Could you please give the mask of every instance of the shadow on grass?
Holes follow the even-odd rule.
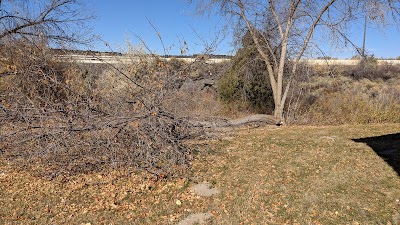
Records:
[[[397,173],[400,177],[400,133],[395,133],[397,134],[390,134],[381,136],[364,138],[358,139],[353,139],[353,141],[367,144],[369,146],[375,151],[377,155],[384,159]]]

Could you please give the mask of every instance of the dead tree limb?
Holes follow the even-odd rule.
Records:
[[[276,126],[282,125],[282,121],[279,120],[275,117],[271,115],[261,114],[254,114],[256,115],[252,115],[236,119],[230,120],[222,120],[215,122],[205,121],[193,120],[189,120],[189,123],[193,125],[195,127],[199,127],[215,129],[221,128],[232,127],[238,127],[253,123],[269,125],[278,125]]]

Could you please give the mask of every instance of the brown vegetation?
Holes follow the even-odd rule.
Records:
[[[399,133],[400,124],[387,124],[385,125],[354,125],[319,127],[300,126],[280,127],[267,127],[255,129],[242,129],[217,141],[207,141],[194,158],[188,179],[183,178],[155,180],[150,174],[133,172],[128,175],[126,170],[113,169],[67,177],[59,177],[51,181],[33,176],[30,171],[22,170],[16,165],[3,160],[0,163],[0,224],[176,224],[193,213],[208,212],[214,216],[208,224],[287,224],[398,224],[400,220],[400,180],[394,170],[370,149],[383,142],[383,147],[394,146],[394,142],[375,140],[374,136]],[[217,195],[207,198],[196,196],[191,189],[195,181],[207,181],[220,191]],[[179,199],[180,205],[176,204]]]
[[[304,65],[302,76],[295,82],[291,91],[290,99],[286,116],[289,123],[312,124],[354,124],[400,122],[400,118],[398,113],[400,109],[400,103],[399,99],[400,93],[400,66],[396,65],[377,65],[376,62],[362,66],[308,66]]]
[[[174,59],[168,61],[144,55],[136,55],[130,64],[109,65],[105,64],[93,65],[88,64],[82,65],[67,61],[61,62],[54,59],[50,51],[44,46],[32,46],[19,42],[13,46],[8,46],[3,53],[0,93],[1,153],[3,157],[30,168],[35,167],[38,173],[51,177],[62,175],[99,171],[105,168],[131,167],[143,169],[157,176],[178,175],[188,168],[191,158],[191,150],[183,145],[182,141],[199,133],[203,127],[216,128],[262,122],[272,124],[280,124],[275,120],[264,116],[259,120],[228,120],[222,117],[236,115],[246,115],[256,108],[232,108],[232,101],[219,103],[217,96],[222,86],[218,79],[229,68],[235,68],[225,64],[210,65],[200,61],[188,63]],[[300,124],[347,124],[399,122],[400,101],[399,67],[392,65],[377,65],[371,62],[363,67],[339,66],[301,66],[298,78],[293,84],[287,103],[286,122]],[[228,114],[225,110],[227,104],[231,108]],[[242,104],[239,97],[236,104]]]
[[[218,223],[227,224],[252,223],[362,223],[399,223],[398,163],[397,152],[391,149],[398,147],[398,124],[331,127],[269,127],[252,131],[243,129],[229,137],[220,134],[217,128],[234,127],[255,123],[280,125],[282,115],[289,124],[332,124],[385,123],[400,122],[400,66],[378,65],[372,57],[355,67],[302,65],[299,61],[309,41],[308,36],[295,64],[291,65],[286,58],[289,36],[282,34],[283,43],[263,52],[261,45],[272,43],[274,38],[258,44],[260,37],[266,34],[249,24],[241,1],[237,1],[239,9],[250,33],[251,39],[230,63],[210,65],[205,62],[205,56],[190,64],[173,58],[166,60],[145,52],[128,52],[132,60],[128,63],[80,64],[64,57],[63,61],[53,56],[59,52],[47,48],[54,42],[80,42],[74,31],[61,29],[71,23],[84,21],[88,16],[74,20],[77,11],[73,0],[48,0],[37,8],[50,11],[36,14],[23,11],[27,17],[21,20],[3,20],[0,36],[0,198],[0,223],[163,223],[175,223],[193,210],[209,211]],[[220,194],[208,199],[197,198],[188,188],[191,183],[207,181],[221,190]],[[207,142],[204,149],[194,138],[205,137],[205,128],[217,130],[219,143]],[[278,24],[272,24],[276,32],[283,29],[273,4],[271,9]],[[258,112],[271,113],[274,109],[275,115],[258,114],[236,119],[226,117]],[[268,89],[267,70],[269,75],[273,90]],[[6,8],[1,13],[18,13]],[[370,136],[383,135],[389,132],[394,134],[376,138]],[[11,27],[21,21],[29,23]],[[283,90],[283,83],[292,88]],[[66,20],[52,20],[58,16]],[[292,9],[294,17],[297,5]]]
[[[118,68],[111,65],[102,75],[92,74],[90,68],[85,68],[72,62],[60,62],[55,60],[45,47],[33,46],[11,46],[7,50],[2,63],[5,76],[1,78],[0,100],[2,108],[0,112],[0,148],[1,156],[11,161],[36,170],[40,174],[51,177],[97,171],[107,168],[132,167],[142,169],[158,176],[178,175],[188,167],[191,157],[191,150],[182,144],[182,140],[189,137],[196,132],[185,120],[176,118],[164,110],[161,103],[172,84],[171,80],[178,71],[172,70],[171,66],[162,61],[144,58],[139,62],[130,64],[128,68]]]

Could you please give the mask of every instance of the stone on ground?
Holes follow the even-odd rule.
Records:
[[[189,225],[198,224],[202,224],[206,223],[206,221],[212,217],[212,214],[208,213],[199,213],[195,214],[192,214],[187,217],[183,220],[178,223],[178,225]]]
[[[211,196],[219,193],[219,190],[215,188],[210,188],[210,184],[208,183],[201,183],[193,186],[192,189],[194,193],[200,196],[206,197],[210,197]]]

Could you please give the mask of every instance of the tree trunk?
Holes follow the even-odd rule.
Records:
[[[249,124],[250,123],[265,124],[270,125],[282,125],[282,123],[279,119],[278,121],[275,116],[262,114],[254,114],[256,115],[252,115],[245,117],[231,120],[221,119],[215,121],[193,120],[188,120],[189,123],[196,127],[211,128],[213,129],[218,128],[234,127],[238,127]]]
[[[284,119],[283,116],[283,110],[284,106],[280,104],[280,100],[277,105],[275,102],[274,116],[276,119],[282,123]]]
[[[275,88],[273,88],[274,104],[274,115],[277,120],[281,122],[283,122],[283,114],[286,97],[286,89],[284,94],[283,92],[283,77],[284,69],[283,71],[284,65],[284,60],[280,60],[279,67],[276,75],[277,79],[275,83],[271,81],[271,86],[275,86]],[[287,49],[282,49],[285,50]]]

